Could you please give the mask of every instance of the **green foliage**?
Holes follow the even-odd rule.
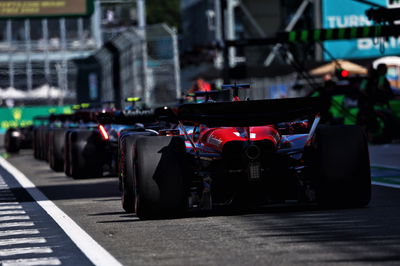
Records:
[[[169,26],[176,27],[178,30],[180,27],[181,18],[180,13],[180,0],[146,0],[147,24],[151,24],[164,23],[168,24]]]

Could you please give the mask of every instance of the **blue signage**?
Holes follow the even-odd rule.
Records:
[[[375,39],[370,38],[366,39],[360,39],[344,41],[328,41],[324,42],[324,47],[331,53],[334,58],[340,59],[365,58],[379,57],[389,55],[400,55],[400,37],[390,37],[387,41],[381,38]],[[372,6],[352,0],[323,0],[322,7],[323,28],[336,28],[351,27],[372,26],[373,22],[369,20],[364,12]],[[391,8],[400,7],[399,0],[368,0],[371,2]],[[324,60],[331,60],[328,54],[324,53]]]

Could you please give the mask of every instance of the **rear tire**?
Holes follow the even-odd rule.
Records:
[[[65,134],[64,143],[64,172],[67,176],[71,177],[71,163],[70,165],[71,158],[70,147],[71,139],[70,141],[71,135],[71,134],[73,130],[67,130]]]
[[[371,197],[371,179],[368,146],[365,134],[361,128],[356,126],[322,126],[317,128],[313,146],[315,147],[314,160],[314,169],[317,201],[320,205],[334,207],[362,207],[369,204]]]
[[[64,167],[64,142],[66,130],[62,128],[55,128],[49,132],[49,160],[50,166],[54,171],[59,172],[63,171]]]
[[[178,216],[183,214],[186,204],[188,176],[188,172],[186,160],[186,149],[184,140],[179,137],[157,136],[152,137],[142,137],[137,140],[136,180],[135,184],[136,198],[135,207],[137,216],[141,219],[149,219]]]
[[[120,158],[121,162],[119,171],[121,179],[122,196],[121,198],[122,202],[122,206],[125,211],[132,214],[135,210],[135,202],[136,194],[134,189],[135,185],[135,170],[134,165],[136,150],[136,142],[139,137],[154,135],[154,133],[146,132],[134,132],[124,136],[121,139],[120,154]]]
[[[15,153],[19,152],[21,145],[21,134],[22,134],[20,130],[15,128],[8,128],[5,134],[4,144],[5,148],[8,153]],[[15,136],[15,134],[19,134],[19,136]]]
[[[87,178],[100,177],[102,173],[104,161],[103,154],[104,156],[104,146],[100,136],[99,132],[95,131],[85,130],[78,130],[70,132],[70,172],[72,177],[76,179]]]

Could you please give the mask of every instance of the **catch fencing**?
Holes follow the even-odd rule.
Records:
[[[98,67],[97,73],[100,101],[112,101],[116,102],[117,106],[126,106],[124,99],[130,97],[141,97],[143,105],[152,107],[175,103],[180,96],[181,92],[179,58],[177,37],[176,32],[165,24],[158,24],[145,27],[144,31],[137,28],[128,28],[123,31],[116,34],[98,50],[92,56]]]

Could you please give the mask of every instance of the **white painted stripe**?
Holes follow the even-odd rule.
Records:
[[[0,211],[0,215],[8,215],[21,214],[25,214],[27,213],[23,210],[2,210],[4,211]]]
[[[392,184],[385,183],[373,181],[372,184],[374,185],[386,187],[395,188],[400,189],[400,185]]]
[[[0,157],[0,164],[21,184],[38,204],[45,210],[64,231],[93,264],[101,266],[122,266],[110,253],[101,246],[66,214],[51,201],[38,189],[35,186],[27,177],[2,157]]]
[[[29,235],[38,234],[40,233],[39,230],[35,229],[22,229],[20,230],[12,230],[0,231],[0,237],[10,236],[21,235]]]
[[[16,205],[18,206],[13,205],[15,206],[0,206],[0,210],[9,210],[22,209],[22,206]]]
[[[27,227],[34,226],[34,223],[32,222],[14,222],[12,223],[0,223],[0,228],[4,228],[17,227]]]
[[[0,206],[7,205],[17,205],[21,203],[17,202],[0,202]]]
[[[50,258],[42,258],[26,259],[10,260],[6,260],[2,261],[2,266],[27,266],[46,265],[61,265],[61,261],[57,258],[52,257]]]
[[[0,196],[0,201],[12,200],[16,200],[15,196]]]
[[[54,251],[49,247],[26,247],[28,248],[24,248],[4,249],[0,249],[0,256],[4,256],[2,257],[8,256],[12,256],[26,254],[42,254],[51,253]]]
[[[33,244],[46,243],[46,239],[42,237],[34,237],[32,238],[18,238],[4,239],[0,240],[0,246],[14,245],[21,244]]]
[[[31,218],[28,216],[2,216],[4,217],[0,217],[0,222],[3,221],[19,220],[28,220]]]
[[[400,171],[400,168],[397,166],[390,165],[376,164],[371,164],[371,167],[376,167],[385,168],[389,169],[396,170]]]
[[[12,194],[8,194],[10,193],[4,194],[6,193],[1,194],[0,192],[0,197],[2,198],[9,197],[7,198],[12,197],[16,197]]]

